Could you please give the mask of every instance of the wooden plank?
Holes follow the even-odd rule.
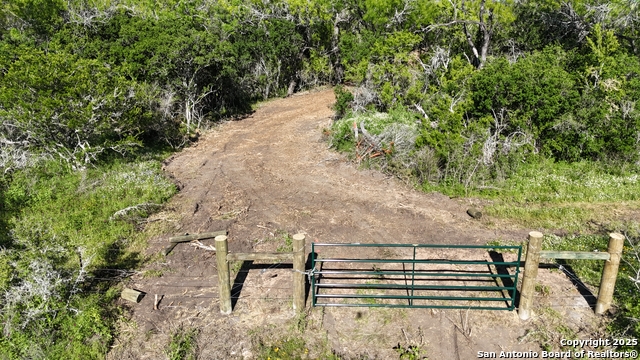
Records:
[[[143,292],[137,290],[126,288],[124,288],[121,294],[121,297],[126,300],[136,303],[138,303],[144,294]]]
[[[178,243],[191,241],[195,240],[199,240],[213,238],[220,235],[227,235],[227,231],[225,230],[222,230],[218,231],[206,233],[203,233],[190,235],[178,236],[169,238],[170,243]]]
[[[163,254],[166,256],[176,247],[178,243],[176,241],[175,243],[171,243],[163,250]]]
[[[566,251],[540,251],[540,257],[544,259],[573,259],[596,260],[610,260],[610,254],[606,252],[588,252]]]
[[[279,262],[288,261],[293,261],[293,253],[230,253],[227,257],[228,261],[249,261],[258,260]]]

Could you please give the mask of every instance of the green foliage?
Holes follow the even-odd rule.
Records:
[[[539,149],[544,154],[549,154],[557,158],[573,160],[577,158],[573,153],[579,153],[582,144],[576,142],[572,128],[567,129],[566,134],[562,132],[560,121],[571,123],[571,112],[578,102],[578,93],[574,79],[563,67],[563,62],[566,55],[560,48],[548,48],[543,52],[535,53],[513,64],[509,64],[506,59],[499,59],[488,64],[484,70],[477,73],[471,83],[472,97],[474,104],[473,113],[476,118],[495,117],[498,112],[505,111],[507,115],[507,132],[523,132],[529,134],[539,142]]]
[[[185,329],[180,327],[172,334],[170,343],[167,348],[167,355],[170,360],[195,360],[197,347],[196,340],[198,333],[198,329]]]
[[[236,85],[239,70],[244,70],[235,63],[237,54],[233,43],[219,41],[221,28],[215,25],[208,29],[202,19],[195,17],[167,16],[156,18],[143,18],[126,11],[118,11],[112,18],[89,29],[86,35],[79,37],[77,33],[86,31],[78,26],[70,25],[56,37],[56,45],[82,57],[94,58],[110,65],[120,74],[139,83],[147,84],[146,89],[151,95],[146,104],[154,110],[157,117],[167,123],[154,124],[154,129],[170,139],[169,133],[175,130],[171,121],[180,120],[188,127],[182,130],[189,134],[192,123],[199,127],[208,117],[218,113],[231,113],[248,111],[247,96],[244,89]]]
[[[384,148],[389,150],[394,149],[398,151],[392,152],[388,155],[398,155],[398,152],[405,154],[413,149],[417,130],[416,121],[414,115],[401,109],[387,113],[370,113],[357,115],[353,117],[345,118],[334,122],[331,133],[331,142],[332,146],[341,151],[350,151],[354,149],[355,145],[355,126],[360,134],[362,127],[370,134],[375,136],[380,139],[380,145]]]
[[[554,46],[532,53],[512,63],[501,57],[488,62],[483,69],[476,71],[460,57],[446,58],[448,54],[442,50],[435,51],[430,58],[408,56],[413,43],[400,32],[394,35],[407,47],[397,47],[392,40],[387,45],[371,46],[368,55],[370,61],[355,64],[351,73],[358,75],[366,90],[357,91],[352,107],[357,110],[363,108],[362,93],[376,95],[370,101],[379,109],[386,110],[396,107],[416,108],[423,115],[421,135],[416,138],[416,148],[427,148],[421,154],[429,154],[431,171],[417,171],[429,176],[418,176],[427,190],[438,184],[454,192],[467,192],[474,187],[483,187],[492,182],[508,179],[524,162],[536,162],[539,157],[570,161],[601,160],[606,162],[637,161],[640,151],[637,135],[640,131],[640,115],[632,98],[639,95],[638,61],[620,52],[612,33],[596,29],[586,56]],[[344,121],[334,127],[333,143],[339,148],[347,150],[353,148],[348,142],[349,129]],[[419,62],[426,72],[418,76],[415,66]],[[599,79],[591,86],[594,76]]]
[[[421,359],[429,360],[424,354],[424,350],[420,349],[420,347],[415,345],[411,345],[406,347],[400,344],[399,344],[393,348],[399,355],[400,359],[415,360],[423,360]]]
[[[598,25],[594,30],[593,38],[587,38],[588,48],[582,64],[584,86],[580,106],[576,113],[576,119],[583,124],[577,141],[584,146],[581,158],[594,159],[614,159],[632,162],[638,161],[639,155],[639,147],[637,135],[640,128],[640,113],[636,107],[635,100],[640,94],[640,60],[636,57],[619,51],[619,44],[612,31],[603,32]]]
[[[296,77],[296,73],[301,69],[300,49],[303,45],[303,40],[301,35],[296,32],[296,26],[292,22],[276,20],[276,21],[267,22],[265,30],[258,28],[251,33],[247,34],[243,34],[242,38],[238,40],[240,45],[245,45],[238,48],[239,53],[243,53],[248,50],[255,58],[268,64],[263,66],[263,70],[258,79],[258,84],[251,85],[253,89],[262,89],[262,95],[265,99],[269,97],[270,91],[276,93],[285,89],[289,82]],[[265,48],[265,43],[272,45]]]
[[[141,238],[136,233],[136,223],[115,219],[114,214],[120,210],[148,203],[162,204],[175,192],[175,186],[161,175],[158,162],[125,163],[77,172],[69,172],[56,163],[50,162],[43,167],[28,169],[14,173],[5,192],[2,206],[11,215],[6,222],[11,231],[8,241],[2,244],[4,250],[0,253],[2,317],[4,325],[0,341],[0,352],[15,358],[35,357],[44,358],[57,358],[68,357],[73,359],[102,358],[109,348],[112,338],[114,319],[119,314],[112,301],[118,296],[113,284],[96,282],[91,279],[106,268],[127,270],[135,267],[142,259],[139,253],[130,250]]]
[[[640,310],[637,299],[640,294],[640,290],[634,280],[638,280],[638,272],[640,268],[640,245],[638,241],[638,223],[634,229],[626,229],[627,237],[623,252],[614,294],[614,304],[618,309],[609,326],[609,330],[617,338],[636,338],[640,332],[640,324],[632,319],[640,317]],[[591,235],[568,236],[561,238],[554,235],[546,235],[543,241],[543,249],[578,251],[607,251],[608,236]],[[603,262],[594,260],[567,260],[562,262],[562,266],[568,267],[568,271],[574,272],[580,280],[595,287],[599,286],[602,272]],[[629,350],[634,349],[639,350],[640,346],[636,344],[631,346],[623,346],[619,348]]]
[[[345,121],[336,121],[332,126],[330,134],[330,145],[339,151],[345,152],[349,152],[353,151],[355,144],[354,144],[352,132],[353,132],[353,122]]]
[[[521,167],[518,172],[505,182],[502,190],[495,194],[505,199],[520,203],[535,202],[544,202],[558,204],[570,202],[584,202],[588,203],[636,201],[640,199],[640,178],[634,168],[624,169],[614,166],[608,166],[585,161],[573,163],[542,161]]]
[[[354,99],[352,93],[341,86],[335,86],[334,91],[336,98],[336,103],[334,106],[336,113],[336,118],[339,119],[345,116],[346,112],[351,107],[351,103]]]
[[[569,236],[561,238],[554,235],[546,235],[543,241],[543,250],[568,251],[577,251],[594,252],[592,251],[607,252],[608,236],[591,235]],[[599,286],[602,272],[602,261],[594,260],[567,260],[562,262],[567,266],[570,266],[573,271],[578,275],[582,281],[593,286]]]
[[[527,227],[541,227],[551,229],[564,229],[568,231],[579,231],[590,230],[587,226],[590,222],[610,222],[615,215],[617,203],[634,204],[639,201],[638,195],[639,187],[637,169],[632,167],[624,169],[617,166],[590,162],[568,163],[548,161],[541,161],[522,166],[508,179],[491,188],[471,193],[495,200],[493,204],[486,208],[488,215],[509,219]]]
[[[399,31],[378,39],[373,43],[366,67],[363,62],[358,63],[355,74],[359,74],[360,80],[352,76],[352,80],[367,81],[371,87],[375,87],[378,101],[377,106],[378,110],[387,110],[396,106],[412,104],[415,100],[415,93],[420,93],[423,85],[417,73],[411,71],[411,64],[416,61],[411,54],[421,40],[420,36],[409,32]],[[347,73],[354,73],[350,69]]]
[[[275,235],[276,241],[280,242],[276,250],[278,252],[292,252],[293,250],[293,242],[292,244],[293,239],[291,235],[287,232],[285,231],[278,231]]]
[[[333,74],[333,70],[329,58],[316,49],[312,49],[309,53],[309,59],[303,62],[300,77],[304,85],[308,87],[314,87],[320,85],[329,83],[331,81]]]
[[[115,73],[98,61],[82,59],[67,53],[31,51],[25,52],[18,50],[15,56],[19,57],[10,64],[0,86],[0,118],[7,119],[4,126],[12,126],[7,135],[16,141],[20,141],[29,148],[45,150],[49,154],[55,154],[75,166],[95,161],[97,156],[107,149],[125,152],[140,144],[136,137],[143,132],[149,122],[149,114],[139,104],[140,95],[136,84]]]
[[[356,33],[347,32],[340,37],[339,49],[342,56],[342,61],[346,67],[346,80],[352,82],[360,83],[365,79],[368,66],[368,60],[370,57],[372,47],[376,40],[376,38],[373,33],[363,30],[362,32]]]
[[[107,295],[86,296],[84,276],[103,265],[134,266],[141,258],[127,251],[135,225],[175,191],[159,176],[156,163],[146,161],[127,170],[124,164],[103,165],[117,157],[153,151],[161,144],[178,149],[219,118],[249,113],[251,102],[306,87],[344,80],[352,87],[335,89],[337,120],[331,130],[331,145],[342,151],[351,151],[359,162],[406,179],[427,190],[439,190],[451,194],[475,194],[496,200],[487,213],[534,226],[582,231],[589,220],[601,221],[613,212],[617,202],[637,203],[640,120],[640,66],[638,6],[630,0],[612,0],[604,13],[588,2],[474,1],[429,2],[425,1],[238,1],[199,2],[170,0],[63,1],[17,0],[0,4],[0,145],[0,291],[13,296],[2,314],[6,324],[0,345],[10,358],[37,357],[101,357],[111,337],[111,303]],[[621,293],[616,295],[632,315],[638,306]],[[375,140],[376,153],[369,152],[361,127]],[[622,288],[635,285],[621,278]]]
[[[30,156],[54,156],[67,162],[76,169],[117,153],[123,154],[145,145],[168,144],[173,147],[181,146],[203,127],[220,118],[249,112],[251,101],[285,93],[291,84],[301,80],[318,84],[329,79],[327,52],[321,50],[327,40],[322,24],[313,25],[318,34],[302,33],[291,17],[276,15],[251,26],[244,26],[243,21],[252,22],[253,16],[245,7],[210,4],[199,8],[192,3],[167,1],[135,3],[121,2],[90,4],[75,1],[40,3],[27,0],[9,5],[0,43],[0,116],[3,120],[0,138],[8,140],[12,149],[1,151],[17,158],[19,149]],[[32,24],[37,36],[18,25],[25,21]],[[319,49],[303,49],[306,43],[318,44]]]
[[[306,347],[306,342],[301,337],[291,337],[278,341],[273,345],[262,345],[261,350],[261,358],[265,359],[282,360],[294,360],[306,358],[309,351]]]
[[[63,22],[64,1],[60,0],[15,0],[8,3],[7,13],[11,15],[13,21],[26,23],[30,31],[38,38],[44,40],[50,36],[60,27]]]

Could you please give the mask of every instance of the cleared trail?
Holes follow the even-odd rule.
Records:
[[[398,180],[375,171],[359,170],[342,156],[327,148],[327,144],[322,138],[322,129],[330,126],[334,97],[331,89],[273,101],[265,104],[247,119],[227,123],[205,137],[197,145],[178,154],[166,165],[166,170],[184,186],[173,202],[183,215],[182,229],[191,232],[200,232],[224,227],[229,229],[232,247],[248,250],[250,240],[263,237],[266,229],[257,226],[296,232],[305,232],[314,239],[327,242],[371,242],[478,243],[500,236],[504,238],[525,237],[526,233],[497,233],[470,219],[466,212],[466,205],[439,194],[426,194],[409,188]]]
[[[180,192],[170,200],[165,210],[150,219],[150,224],[159,224],[159,235],[150,241],[149,253],[160,253],[171,236],[228,229],[230,251],[275,251],[282,233],[306,233],[308,242],[339,242],[483,244],[490,240],[524,240],[529,229],[496,230],[481,222],[471,219],[466,213],[470,200],[449,198],[440,194],[428,194],[415,190],[398,180],[373,170],[361,170],[342,155],[328,148],[321,131],[331,126],[333,90],[322,90],[267,102],[248,118],[224,123],[204,135],[197,144],[176,154],[165,162],[164,169],[180,187]],[[255,358],[256,341],[275,341],[289,330],[293,315],[291,308],[291,267],[260,264],[234,269],[232,295],[238,299],[231,316],[219,314],[217,295],[217,274],[214,252],[181,243],[171,253],[147,268],[162,276],[133,276],[128,286],[148,293],[140,303],[131,306],[131,322],[122,323],[121,334],[108,358],[115,359],[162,359],[172,334],[180,327],[199,329],[198,353],[201,359]],[[424,309],[314,309],[309,312],[303,337],[310,348],[329,348],[347,358],[391,358],[399,356],[393,347],[399,344],[421,343],[433,358],[472,358],[477,350],[496,351],[503,347],[524,351],[538,346],[517,341],[526,331],[514,312],[450,312]],[[561,293],[572,285],[565,279],[556,280]],[[473,335],[459,333],[464,324],[471,324]],[[163,297],[158,308],[154,310],[155,293]],[[340,257],[356,257],[360,254],[340,253]],[[204,244],[213,246],[213,240],[204,240]],[[586,307],[580,316],[591,313]]]

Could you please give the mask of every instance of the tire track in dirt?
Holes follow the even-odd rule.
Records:
[[[250,241],[264,237],[264,229],[255,225],[261,225],[290,232],[306,232],[311,238],[326,242],[366,242],[481,243],[497,237],[523,239],[526,232],[499,232],[487,228],[466,215],[466,204],[439,194],[425,194],[409,188],[404,184],[375,171],[359,170],[342,156],[328,149],[321,132],[322,128],[330,126],[334,98],[331,89],[268,102],[247,119],[225,123],[199,141],[197,145],[174,156],[165,169],[185,187],[171,203],[177,210],[193,208],[199,203],[198,212],[192,216],[186,210],[181,221],[181,231],[192,232],[228,227],[232,249],[251,249]],[[221,220],[220,216],[239,211],[245,212],[231,221]]]

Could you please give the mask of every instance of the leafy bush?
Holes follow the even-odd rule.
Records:
[[[501,58],[489,63],[484,70],[476,73],[471,82],[472,97],[474,106],[471,113],[478,119],[495,117],[495,114],[504,113],[508,120],[506,131],[510,133],[515,132],[523,132],[535,139],[541,152],[553,156],[562,156],[561,152],[567,155],[577,151],[581,144],[575,142],[574,134],[570,132],[563,136],[563,132],[559,131],[558,122],[570,118],[571,112],[577,105],[579,93],[573,76],[562,67],[566,54],[559,48],[549,48],[542,52],[536,52],[512,64]]]
[[[327,68],[329,56],[323,51],[311,51],[304,42],[323,43],[327,36],[304,38],[300,29],[290,15],[269,16],[258,25],[244,26],[242,22],[253,22],[254,13],[246,13],[243,6],[211,4],[196,8],[191,4],[171,5],[160,2],[150,9],[146,3],[128,7],[118,3],[89,5],[75,1],[40,4],[36,1],[19,1],[3,17],[0,44],[0,120],[0,143],[9,147],[0,149],[0,169],[20,167],[41,155],[61,159],[77,169],[115,154],[124,154],[144,146],[167,145],[178,148],[198,135],[198,131],[220,118],[249,113],[251,101],[284,94],[295,89],[297,83],[315,78],[315,84],[321,85],[333,70]],[[46,13],[52,15],[51,24],[42,24]],[[33,31],[41,31],[46,41],[34,36]],[[32,6],[42,8],[42,13],[33,13]],[[24,23],[33,21],[29,32]],[[321,31],[321,24],[313,26]]]
[[[11,231],[3,241],[0,253],[0,317],[4,325],[0,337],[0,352],[12,358],[102,358],[107,351],[112,338],[114,318],[119,313],[113,302],[118,293],[112,284],[97,281],[93,277],[106,277],[104,269],[130,269],[143,260],[139,254],[130,250],[141,238],[136,233],[136,222],[110,219],[118,210],[142,203],[162,204],[175,192],[175,186],[161,175],[158,162],[147,161],[130,164],[124,163],[76,172],[69,172],[55,162],[49,162],[43,167],[28,169],[14,173],[3,193],[2,204],[9,216],[3,220]]]
[[[138,88],[134,82],[129,81],[97,61],[82,59],[67,53],[31,51],[27,52],[17,51],[17,59],[10,64],[0,86],[0,118],[4,119],[1,138],[7,138],[10,144],[20,144],[22,148],[38,151],[61,158],[76,168],[96,160],[97,156],[108,149],[122,153],[140,145],[137,135],[148,125],[149,115],[140,104]]]
[[[336,112],[335,118],[338,119],[344,117],[347,111],[351,107],[351,103],[354,99],[353,94],[341,86],[335,86],[334,90],[336,101],[334,108]]]

